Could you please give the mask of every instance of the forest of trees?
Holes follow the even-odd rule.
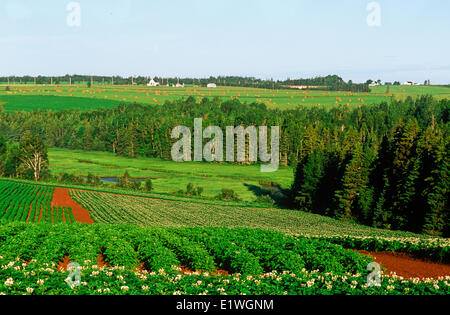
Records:
[[[215,83],[220,86],[250,87],[253,88],[276,89],[286,89],[290,86],[318,86],[316,89],[322,90],[364,92],[371,92],[367,83],[361,84],[353,83],[351,80],[347,83],[340,77],[336,75],[329,75],[325,77],[319,77],[308,79],[269,80],[259,79],[252,77],[228,76],[223,76],[204,78],[168,78],[154,77],[162,85],[172,85],[181,82],[185,84],[196,85],[206,87],[208,83]],[[28,76],[18,77],[14,76],[10,77],[0,77],[0,83],[7,84],[52,84],[84,84],[127,85],[135,84],[140,85],[146,85],[149,81],[148,77],[139,76],[126,78],[119,76],[108,77],[106,76],[67,75],[58,77],[48,77],[42,76],[34,77]]]
[[[169,102],[160,107],[144,106],[136,104],[120,106],[114,109],[18,112],[12,113],[0,112],[0,132],[6,140],[0,143],[0,153],[2,157],[2,175],[15,177],[21,173],[20,167],[24,161],[20,159],[21,143],[26,143],[31,135],[42,140],[47,147],[107,151],[129,157],[152,157],[170,160],[172,144],[178,139],[171,139],[170,134],[174,126],[183,125],[193,128],[194,118],[202,117],[204,126],[280,126],[280,160],[282,165],[296,166],[296,174],[291,193],[291,207],[302,210],[363,223],[372,226],[441,235],[449,235],[449,189],[448,166],[449,160],[450,100],[436,100],[428,95],[415,100],[394,101],[377,105],[363,105],[354,109],[344,106],[329,109],[300,107],[294,110],[281,111],[267,108],[262,104],[243,104],[235,100],[204,99],[199,105],[194,98]]]

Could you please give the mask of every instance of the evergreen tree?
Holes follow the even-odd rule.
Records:
[[[352,160],[346,165],[345,173],[342,179],[342,190],[336,192],[336,196],[338,200],[339,208],[339,212],[338,217],[348,220],[357,219],[361,218],[360,199],[365,190],[367,189],[369,173],[369,167],[371,162],[365,155],[361,144],[357,143],[352,153]],[[365,201],[363,201],[363,206],[366,207]],[[365,198],[369,198],[368,196],[364,196]]]
[[[298,187],[298,191],[294,191],[294,197],[299,209],[304,211],[313,212],[313,204],[316,197],[316,193],[321,180],[325,174],[326,158],[322,150],[315,150],[307,160],[305,164],[299,164],[297,172],[299,175],[293,187]]]
[[[391,143],[388,136],[384,136],[379,149],[377,157],[373,163],[372,167],[372,171],[369,176],[369,184],[373,192],[373,200],[372,198],[373,206],[373,213],[369,216],[372,218],[370,224],[375,227],[386,228],[390,228],[390,224],[389,224],[392,214],[386,203],[386,191],[390,190],[390,185],[388,175],[388,170],[392,168],[392,154]]]
[[[419,160],[417,154],[417,142],[419,134],[419,127],[416,120],[409,120],[405,125],[402,121],[396,126],[393,139],[393,157],[392,168],[389,172],[390,180],[389,201],[390,211],[393,213],[392,224],[393,229],[408,229],[412,223],[411,221],[414,216],[414,207],[413,203],[416,190],[416,182],[419,176]]]
[[[415,224],[412,230],[434,235],[442,235],[450,218],[449,213],[449,195],[450,181],[448,176],[449,168],[449,144],[448,137],[444,139],[444,135],[440,127],[433,128],[431,125],[421,138],[419,144],[419,152],[421,157],[420,174],[417,189],[418,194],[416,209],[420,210],[414,216]],[[447,138],[447,143],[444,142]]]

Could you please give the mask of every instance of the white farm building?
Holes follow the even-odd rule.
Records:
[[[416,83],[415,83],[411,81],[407,81],[403,83],[403,85],[408,86],[415,86],[420,84]]]
[[[217,85],[214,83],[209,83],[207,86],[207,88],[217,88]]]
[[[149,83],[148,82],[147,86],[152,87],[158,86],[161,84],[153,79],[151,79]]]

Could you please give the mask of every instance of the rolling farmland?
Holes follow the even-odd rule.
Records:
[[[243,294],[332,294],[337,292],[362,295],[369,294],[448,294],[449,287],[445,279],[404,280],[387,272],[382,275],[381,286],[367,287],[367,264],[373,260],[372,256],[345,249],[377,251],[393,250],[443,263],[450,260],[449,240],[416,235],[411,233],[380,230],[298,211],[257,208],[236,204],[176,197],[171,200],[153,193],[154,198],[102,192],[101,188],[86,190],[62,188],[19,181],[1,180],[0,185],[1,207],[9,203],[18,210],[8,211],[0,219],[0,264],[8,266],[0,270],[0,277],[5,277],[6,283],[0,282],[0,293],[19,294],[33,287],[36,293],[69,294],[94,294],[101,289],[102,293],[119,294]],[[90,274],[87,286],[73,287],[57,285],[67,275],[62,271],[71,261],[83,265],[83,276]],[[70,202],[86,209],[95,223],[90,225],[75,223],[76,219],[70,208],[51,206]],[[42,207],[40,224],[27,224],[27,214],[37,218],[36,204]],[[14,268],[23,262],[23,269],[40,276],[25,277]],[[126,277],[127,282],[117,284],[116,277]],[[35,272],[43,265],[49,266],[45,272]],[[62,194],[63,190],[69,192],[73,200]],[[160,290],[155,291],[155,283]]]
[[[0,103],[6,112],[12,112],[20,110],[30,111],[35,109],[48,110],[114,108],[121,103],[137,103],[147,105],[159,106],[168,101],[193,97],[200,103],[202,99],[216,97],[222,100],[238,99],[242,102],[265,104],[268,108],[287,109],[293,109],[299,106],[323,106],[328,107],[342,105],[353,108],[363,104],[378,104],[382,102],[389,102],[392,97],[404,99],[408,96],[415,97],[428,94],[440,99],[450,97],[450,87],[446,86],[390,86],[388,94],[386,85],[374,87],[370,93],[362,93],[339,91],[322,91],[289,89],[285,90],[270,90],[240,87],[220,87],[213,89],[191,86],[183,88],[166,87],[128,86],[95,86],[91,88],[78,85],[60,85],[56,86],[44,85],[19,85],[10,87],[10,91],[6,91],[4,87],[0,87]]]
[[[0,90],[0,102],[7,112],[22,110],[30,111],[34,109],[51,110],[108,108],[116,107],[120,103],[137,103],[147,105],[159,106],[168,101],[193,97],[200,103],[202,99],[216,97],[223,100],[230,100],[237,99],[243,102],[265,104],[268,108],[291,109],[301,106],[331,106],[344,105],[353,108],[363,104],[374,104],[389,100],[392,95],[386,95],[382,92],[376,93],[358,93],[335,91],[311,91],[290,89],[286,90],[269,90],[239,87],[220,87],[213,89],[198,87],[177,88],[169,87],[123,86],[98,86],[91,88],[80,86],[24,86],[11,87],[10,91]]]
[[[148,158],[136,158],[132,159],[118,156],[112,153],[104,152],[91,152],[53,148],[49,152],[49,159],[50,169],[53,174],[67,173],[79,176],[86,176],[90,173],[103,178],[113,178],[122,176],[126,170],[133,178],[151,178],[153,183],[153,192],[171,194],[180,190],[185,190],[187,185],[191,183],[204,188],[203,196],[212,198],[220,193],[222,188],[229,188],[234,190],[243,201],[253,202],[259,193],[269,189],[260,183],[273,182],[280,185],[282,189],[288,189],[292,183],[294,170],[290,167],[282,167],[275,173],[268,174],[259,172],[259,165],[249,165],[251,166],[227,164],[209,164],[193,162],[180,164],[175,162]]]
[[[288,210],[263,208],[254,208],[249,205],[232,203],[218,202],[206,200],[195,200],[187,198],[176,198],[170,199],[163,195],[152,194],[148,197],[142,196],[128,196],[124,194],[102,192],[98,190],[87,191],[71,189],[70,194],[75,201],[87,209],[95,222],[109,224],[131,224],[146,227],[162,226],[167,227],[215,227],[224,226],[232,228],[238,228],[247,227],[278,231],[290,234],[299,234],[317,237],[321,236],[329,238],[338,237],[345,235],[355,237],[367,236],[373,237],[414,238],[419,236],[412,233],[376,229],[364,226],[304,212]],[[420,237],[427,239],[426,235]]]

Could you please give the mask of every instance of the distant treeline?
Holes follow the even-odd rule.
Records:
[[[172,85],[181,83],[206,87],[208,83],[214,83],[220,86],[249,87],[253,88],[274,89],[285,89],[291,86],[311,86],[315,89],[324,90],[362,92],[370,92],[368,84],[356,84],[351,81],[347,83],[343,79],[336,75],[330,75],[325,77],[319,77],[308,79],[297,79],[293,80],[289,79],[284,81],[264,80],[252,77],[224,76],[204,78],[169,78],[155,77],[154,79],[162,85]],[[145,85],[149,82],[149,78],[141,76],[124,78],[120,76],[106,76],[67,75],[54,77],[42,76],[35,77],[27,76],[22,76],[0,77],[0,83],[19,84],[67,84],[71,82],[73,84],[87,84],[91,83],[95,84],[116,85]]]
[[[351,80],[347,83],[340,77],[336,75],[329,75],[325,77],[318,77],[310,79],[297,79],[293,80],[289,79],[282,82],[283,85],[294,86],[317,86],[316,90],[317,89],[326,89],[334,91],[341,91],[364,92],[370,92],[369,86],[367,83],[361,84],[357,84],[352,82]]]
[[[30,134],[40,137],[47,146],[74,149],[108,151],[121,156],[171,159],[171,145],[176,141],[169,136],[174,126],[183,125],[193,128],[194,118],[202,117],[204,126],[281,126],[280,145],[281,164],[296,166],[296,175],[291,194],[291,205],[298,209],[367,224],[373,226],[437,234],[449,234],[449,185],[448,170],[450,142],[450,100],[436,100],[428,95],[415,100],[395,101],[374,105],[363,105],[354,109],[343,106],[328,109],[314,107],[283,111],[266,108],[264,104],[242,104],[236,100],[205,99],[199,104],[192,98],[168,102],[161,107],[143,106],[136,104],[120,106],[116,108],[85,111],[77,110],[0,113],[0,130],[9,144],[5,152],[9,172],[6,176],[14,176],[14,153],[17,148],[14,144],[22,140],[23,135]]]

